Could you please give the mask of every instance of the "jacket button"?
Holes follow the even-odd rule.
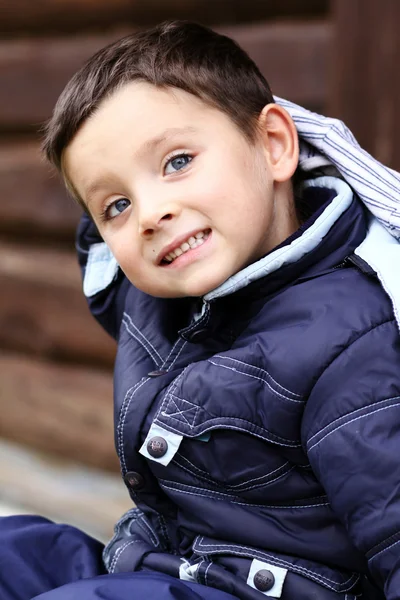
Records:
[[[168,443],[164,438],[159,436],[155,436],[148,441],[147,446],[148,453],[154,458],[160,458],[165,455],[168,449]]]
[[[275,583],[275,579],[273,574],[269,570],[263,569],[255,573],[253,581],[255,586],[259,591],[264,592],[271,590]]]
[[[204,340],[208,337],[209,337],[209,333],[208,329],[204,328],[202,328],[192,333],[190,337],[190,341],[194,343],[200,342]]]
[[[164,375],[167,371],[163,370],[155,370],[153,371],[152,371],[147,374],[149,378],[150,377],[156,377]]]
[[[144,485],[144,479],[142,475],[140,473],[132,471],[128,471],[124,476],[124,480],[127,486],[133,490],[136,491],[140,490]]]

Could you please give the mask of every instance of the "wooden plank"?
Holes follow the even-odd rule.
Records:
[[[400,101],[400,80],[398,74],[398,65],[400,61],[400,39],[398,33],[398,25],[400,21],[400,3],[396,0],[382,0],[378,4],[373,0],[334,0],[332,13],[337,47],[333,69],[332,91],[329,112],[345,121],[352,130],[361,145],[380,160],[394,168],[400,169],[400,148],[398,141],[400,134],[400,125],[398,117],[398,108]]]
[[[82,529],[94,537],[106,542],[112,536],[114,524],[127,509],[132,508],[132,502],[120,475],[108,472],[47,454],[35,451],[31,448],[0,440],[0,454],[2,458],[0,465],[0,516],[16,514],[38,514],[59,522],[67,523]]]
[[[82,211],[72,199],[68,197],[64,187],[58,174],[54,173],[41,157],[39,143],[30,140],[17,142],[0,143],[0,232],[7,233],[16,233],[26,236],[46,236],[58,240],[67,240],[72,244],[75,228]],[[21,190],[21,181],[23,185]]]
[[[198,20],[204,23],[214,24],[226,22],[235,23],[245,21],[281,17],[320,17],[326,14],[330,0],[270,0],[263,2],[257,0],[219,0],[210,6],[210,0],[148,0],[144,2],[140,0],[115,0],[111,3],[107,0],[83,0],[43,0],[33,3],[29,0],[18,0],[18,2],[8,3],[7,10],[2,13],[1,23],[3,32],[16,31],[42,32],[47,30],[54,31],[75,31],[90,27],[109,26],[116,23],[124,23],[132,25],[150,25],[160,21],[173,18]]]
[[[87,36],[59,39],[4,41],[0,44],[0,126],[4,130],[22,130],[36,127],[49,117],[57,97],[70,77],[96,50],[119,37],[122,32],[99,36]],[[327,77],[326,68],[329,54],[331,33],[329,22],[315,22],[265,23],[252,26],[240,26],[220,29],[233,37],[250,53],[273,86],[275,93],[314,108],[322,108],[327,98]]]
[[[113,439],[112,377],[110,373],[36,360],[22,355],[10,354],[0,351],[0,436],[18,443],[25,444],[43,451],[72,459],[108,470],[116,470],[118,466]]]
[[[251,25],[246,25],[236,28],[219,28],[220,32],[231,36],[245,49],[256,63],[270,84],[274,94],[284,97],[312,109],[323,111],[327,100],[329,80],[329,74],[327,70],[331,49],[331,27],[329,21],[317,21],[313,22],[282,22]]]
[[[0,347],[29,352],[41,357],[79,362],[88,362],[111,367],[115,352],[115,343],[102,329],[90,314],[81,290],[80,275],[74,253],[46,247],[21,247],[15,244],[0,242]]]

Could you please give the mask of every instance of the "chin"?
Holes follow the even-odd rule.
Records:
[[[181,280],[177,286],[165,286],[159,287],[153,286],[151,287],[143,286],[139,288],[144,292],[152,296],[160,298],[167,298],[200,297],[204,296],[219,286],[230,277],[216,274],[206,276],[199,274],[198,277],[194,277],[186,281]]]
[[[213,277],[215,278],[210,278],[205,281],[203,280],[200,282],[195,282],[192,284],[187,286],[187,293],[181,294],[185,296],[200,297],[204,296],[218,287],[228,279],[228,277]]]

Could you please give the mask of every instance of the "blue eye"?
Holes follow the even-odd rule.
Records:
[[[178,171],[184,168],[191,162],[193,157],[187,154],[182,153],[182,154],[177,155],[167,161],[165,165],[164,170],[165,174],[170,174]]]
[[[111,219],[116,217],[124,211],[131,204],[129,200],[125,198],[120,198],[107,207],[107,217]]]

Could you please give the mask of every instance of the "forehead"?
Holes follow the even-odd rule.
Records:
[[[97,150],[101,152],[109,147],[110,142],[118,141],[123,144],[129,139],[130,143],[137,146],[144,142],[149,138],[162,134],[165,129],[183,128],[202,129],[213,129],[218,123],[225,124],[231,120],[221,111],[212,107],[199,98],[180,89],[174,88],[160,88],[145,82],[130,82],[115,91],[112,95],[101,102],[99,106],[82,125],[64,152],[63,159],[64,168],[68,170],[71,155],[87,150]]]
[[[131,141],[139,143],[145,138],[159,134],[166,128],[193,126],[197,123],[198,127],[228,119],[222,111],[212,107],[199,98],[180,89],[174,88],[160,88],[145,82],[130,82],[115,91],[107,98],[101,102],[99,106],[83,124],[70,144],[78,146],[84,140],[101,144],[102,139],[123,133],[123,140],[129,131]],[[73,144],[78,138],[79,144]]]
[[[90,182],[110,171],[120,170],[129,157],[147,157],[159,147],[165,148],[171,140],[178,141],[181,136],[183,144],[189,135],[205,142],[214,139],[224,139],[238,133],[231,119],[223,112],[207,104],[197,97],[178,88],[160,88],[145,82],[129,82],[114,92],[110,97],[106,98],[80,128],[64,152],[63,157],[63,169],[66,177],[79,192],[82,187],[87,188],[87,178]]]

